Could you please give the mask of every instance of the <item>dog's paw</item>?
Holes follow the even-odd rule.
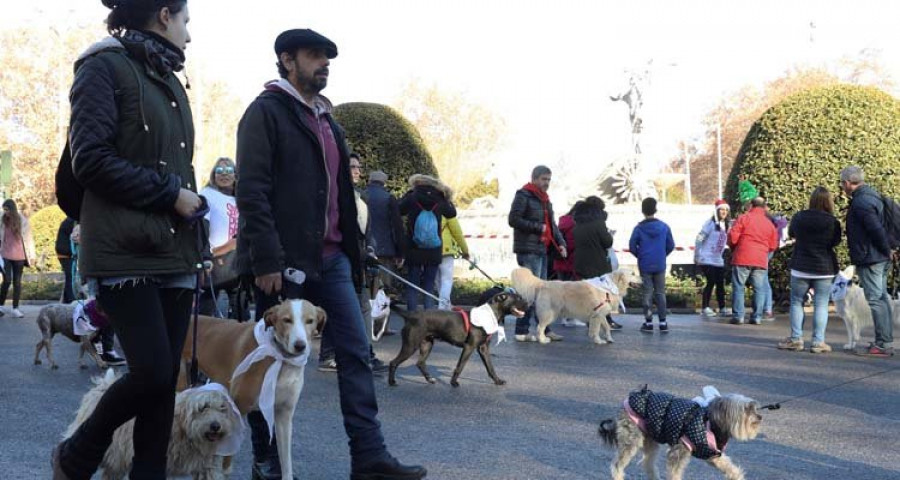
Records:
[[[452,387],[459,387],[459,383],[458,381],[454,379],[453,381],[452,379],[450,383]]]
[[[594,338],[593,341],[594,343],[600,345],[608,343],[606,342],[608,341],[601,338]]]
[[[42,363],[42,361],[38,359],[34,361],[34,365],[41,365]]]
[[[848,343],[843,345],[843,349],[846,350],[854,350],[855,346],[851,343]]]
[[[614,343],[614,341],[611,335],[607,337],[606,340],[609,343]]]
[[[551,339],[545,336],[540,336],[538,339],[539,343],[543,344],[547,344],[551,343]]]
[[[495,385],[500,386],[502,386],[506,384],[507,383],[505,380],[501,379],[498,378],[495,382]]]
[[[52,370],[58,370],[59,368],[59,366],[55,364],[52,364],[51,367]]]
[[[435,384],[436,383],[436,379],[432,377],[426,377],[426,381],[431,384]]]

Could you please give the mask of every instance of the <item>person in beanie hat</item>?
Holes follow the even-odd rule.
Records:
[[[759,191],[754,187],[752,183],[748,181],[744,175],[739,175],[738,194],[740,205],[747,211],[748,204],[755,198],[760,197]]]
[[[329,314],[323,335],[329,336],[334,350],[343,423],[349,441],[351,464],[350,479],[421,479],[428,473],[423,467],[402,465],[388,453],[380,425],[367,334],[356,291],[362,287],[361,232],[351,175],[350,153],[342,129],[332,116],[332,103],[320,93],[328,83],[330,61],[338,55],[335,43],[310,29],[284,31],[274,42],[280,79],[268,82],[260,95],[249,105],[238,126],[237,145],[238,182],[236,196],[241,218],[237,259],[238,269],[255,277],[256,314],[259,319],[267,309],[284,299],[306,299],[323,308]],[[252,475],[256,479],[292,478],[292,472],[281,472],[276,442],[292,442],[291,438],[275,438],[272,443],[265,419],[258,411],[247,415],[251,428],[254,459]],[[298,282],[295,275],[284,275],[289,268],[305,272],[305,281]]]
[[[642,202],[642,212],[645,217],[633,230],[629,243],[630,252],[638,259],[638,266],[642,280],[643,300],[643,310],[645,321],[640,330],[645,333],[653,333],[652,314],[652,304],[655,298],[660,333],[666,333],[668,329],[666,318],[667,310],[665,291],[666,258],[674,249],[675,245],[671,230],[667,224],[655,218],[657,210],[657,201],[653,198],[645,198]]]
[[[729,217],[730,211],[730,206],[724,199],[720,199],[715,202],[715,210],[713,216],[705,221],[695,241],[694,261],[705,277],[706,283],[702,296],[702,314],[708,317],[713,316],[715,312],[710,308],[710,301],[713,290],[716,291],[717,306],[719,315],[723,315],[725,307],[724,272],[725,271],[723,253],[727,245],[727,233],[731,225]]]
[[[763,314],[765,299],[765,284],[768,267],[769,253],[774,252],[778,245],[776,228],[766,215],[766,201],[761,196],[751,200],[751,207],[749,211],[738,218],[728,233],[728,245],[732,250],[732,324],[744,324],[744,293],[746,284],[749,279],[754,287],[754,312],[750,320],[750,324],[759,324]]]

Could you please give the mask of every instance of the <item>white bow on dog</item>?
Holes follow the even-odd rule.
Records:
[[[480,327],[489,335],[497,333],[497,344],[498,344],[506,340],[505,331],[499,324],[498,320],[495,315],[493,310],[489,304],[487,304],[474,308],[470,312],[470,320],[472,325]]]
[[[722,395],[719,392],[715,387],[711,386],[705,386],[702,390],[702,396],[695,397],[691,400],[698,404],[702,407],[706,408],[712,400]]]
[[[223,456],[234,456],[239,450],[244,437],[245,431],[247,426],[237,407],[228,391],[223,385],[216,383],[209,383],[199,387],[195,387],[194,390],[201,391],[217,391],[225,395],[234,414],[238,419],[238,428],[223,438],[216,450],[216,455]]]
[[[76,302],[75,308],[73,314],[73,331],[76,336],[84,336],[89,335],[97,331],[97,328],[91,324],[86,312],[84,312],[84,302]]]
[[[274,434],[274,413],[275,391],[277,381],[282,365],[286,362],[297,367],[304,367],[308,361],[310,349],[306,348],[301,355],[294,357],[284,357],[280,349],[275,347],[274,331],[266,328],[265,321],[261,319],[257,323],[254,329],[254,336],[259,346],[245,357],[235,370],[231,380],[233,384],[235,378],[247,371],[252,364],[269,357],[275,360],[266,372],[260,393],[259,402],[260,410],[266,420],[270,434],[270,442]],[[305,329],[301,329],[304,341],[308,342]]]

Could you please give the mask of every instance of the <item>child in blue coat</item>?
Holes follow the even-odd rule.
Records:
[[[654,217],[657,210],[657,201],[653,198],[645,198],[642,202],[642,212],[645,217],[633,230],[629,243],[630,252],[637,258],[639,271],[642,279],[643,302],[642,303],[645,321],[641,328],[642,332],[653,333],[652,312],[652,303],[655,298],[660,332],[664,333],[668,331],[666,320],[665,276],[666,272],[666,258],[674,249],[674,240],[670,229],[668,225]]]

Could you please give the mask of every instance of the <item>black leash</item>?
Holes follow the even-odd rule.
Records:
[[[476,269],[485,277],[490,281],[496,286],[503,288],[505,286],[501,283],[496,281],[489,275],[474,261],[468,258],[461,256],[458,253],[454,255],[454,258],[462,258],[467,261],[470,265],[470,270]]]
[[[201,286],[203,275],[206,270],[205,261],[203,264],[199,264],[196,279],[194,292],[193,315],[192,356],[190,370],[190,383],[191,387],[196,387],[199,383],[199,365],[197,354],[198,326],[200,298],[202,291]],[[191,217],[186,220],[194,227],[197,233],[197,245],[202,257],[202,250],[205,243],[204,240],[207,235],[203,218],[210,211],[207,201],[204,197],[200,196],[201,204]]]
[[[761,409],[775,410],[779,410],[782,404],[790,402],[799,399],[811,396],[827,391],[835,389],[853,383],[868,379],[876,376],[895,371],[900,370],[900,367],[896,367],[881,371],[862,377],[854,379],[834,385],[816,390],[803,395],[792,397],[777,403],[769,404],[761,407]]]

